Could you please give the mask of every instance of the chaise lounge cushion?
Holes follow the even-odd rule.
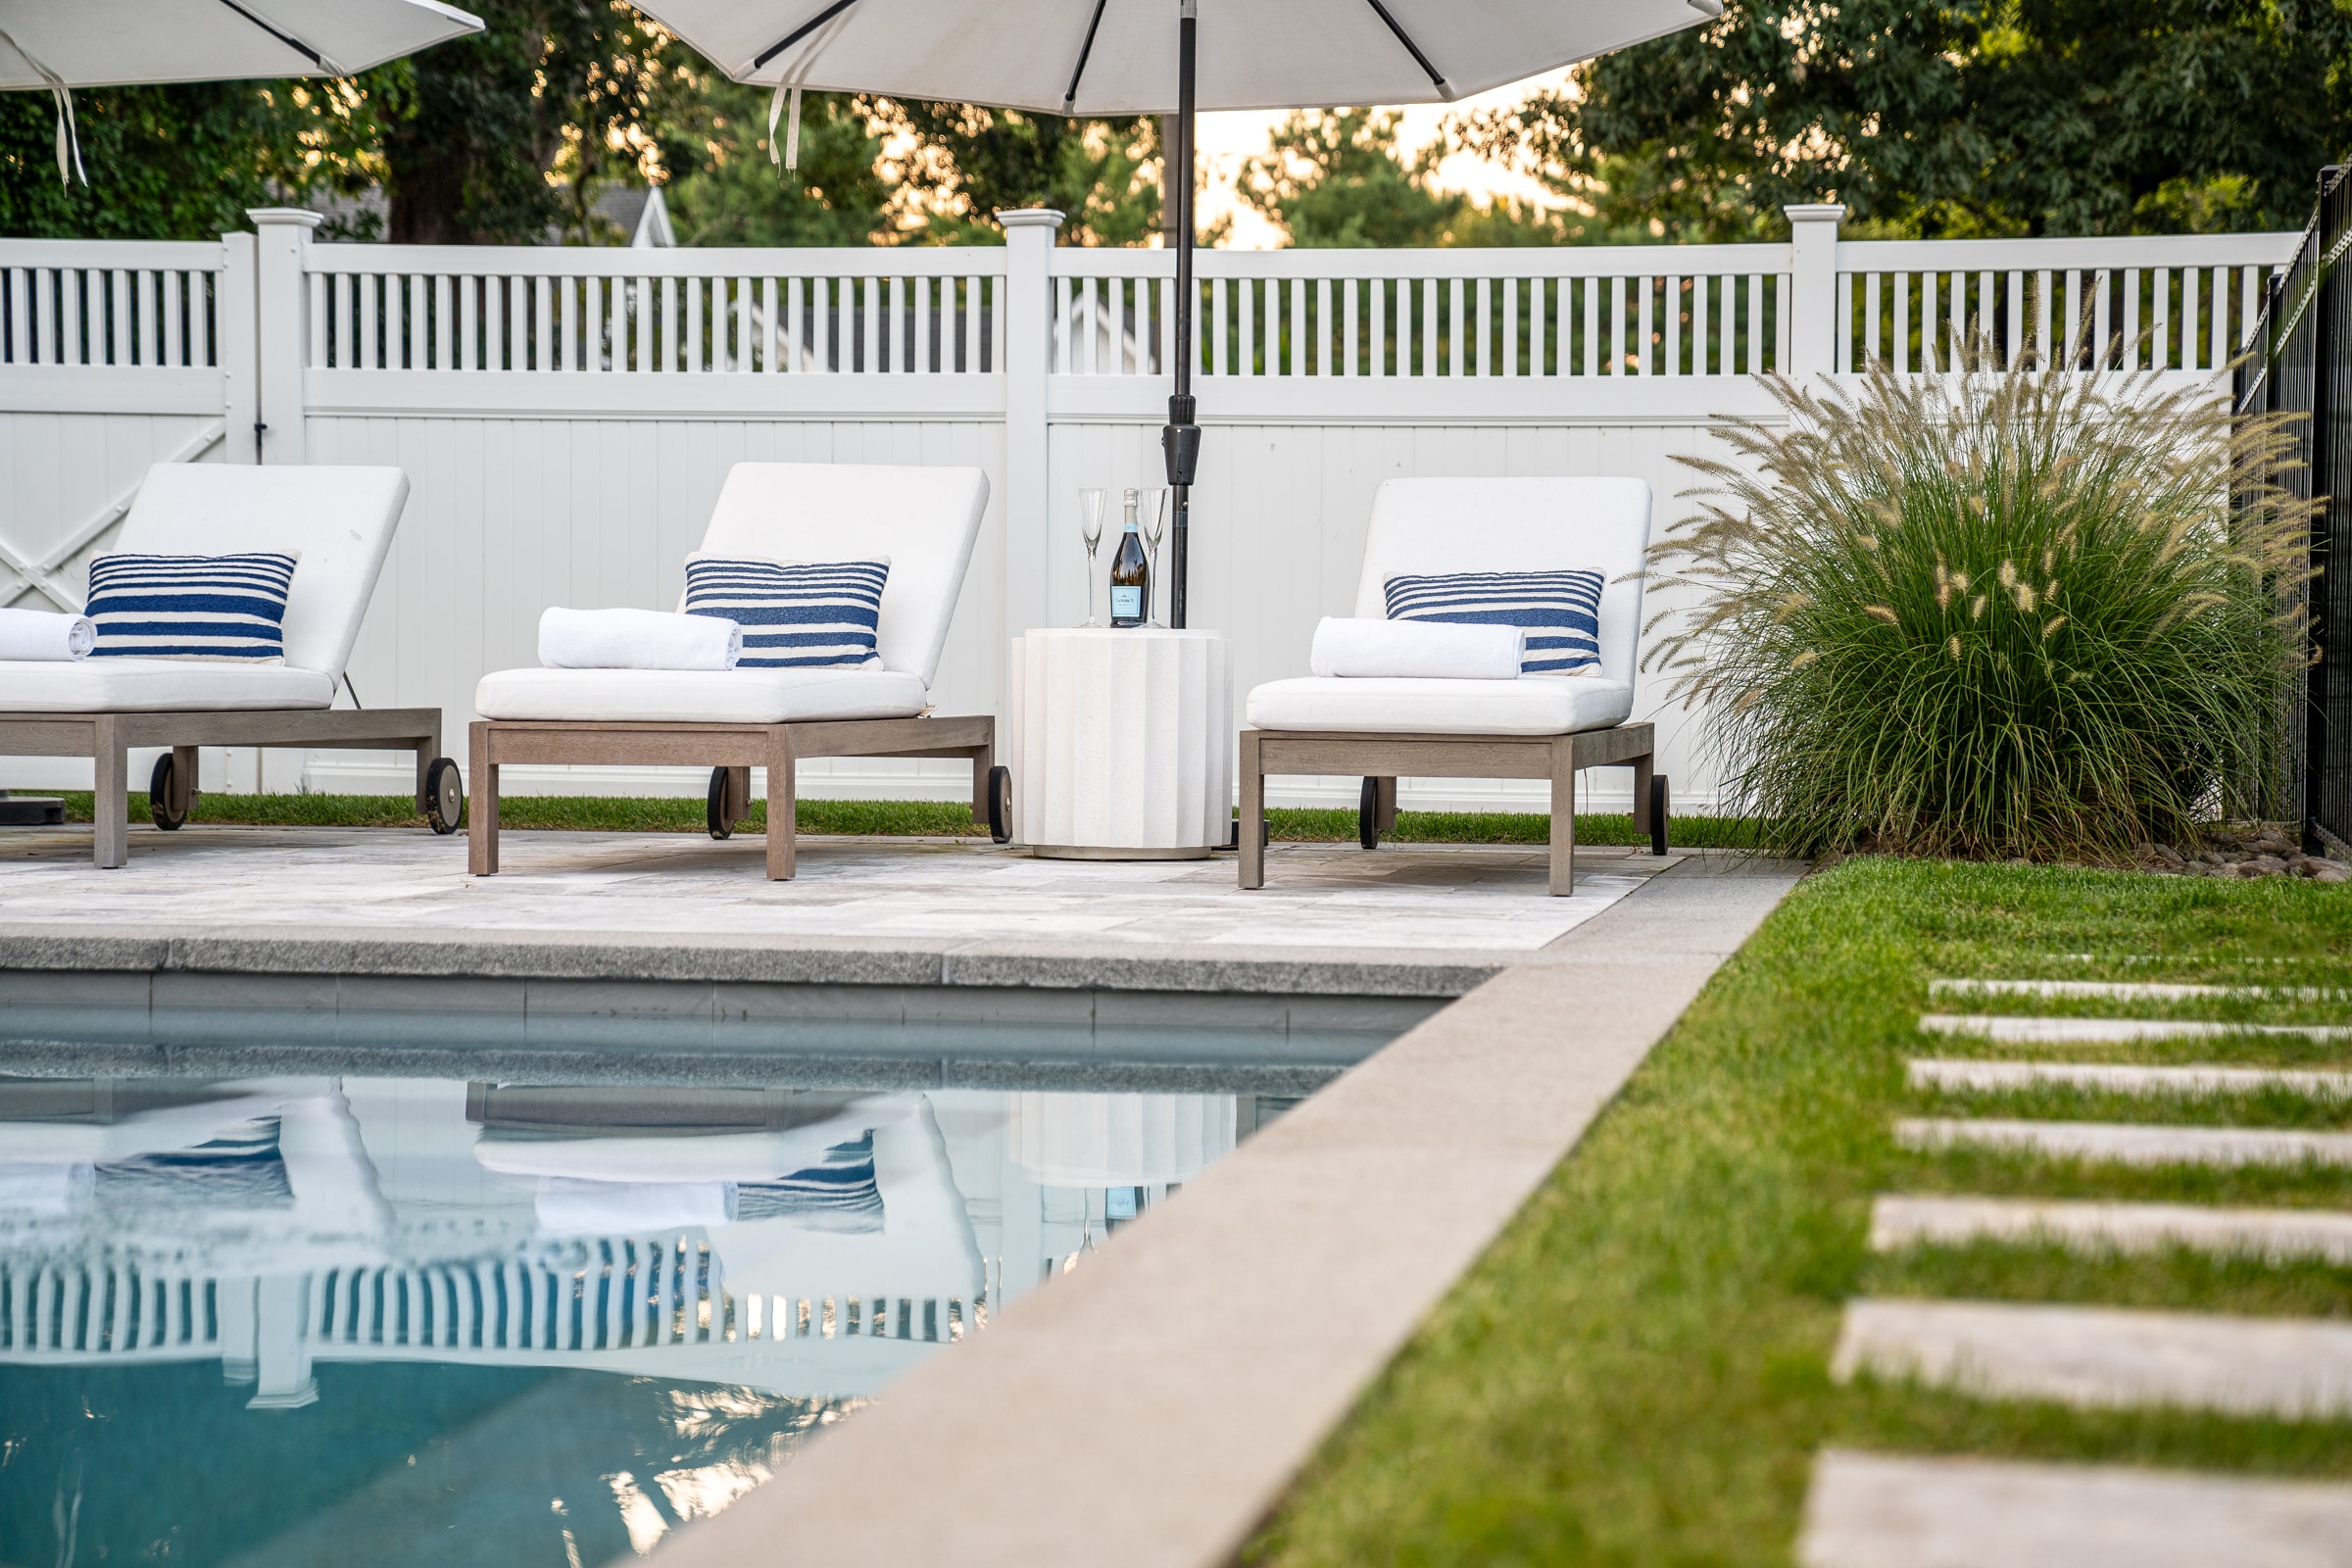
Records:
[[[486,674],[477,685],[474,707],[483,717],[495,720],[763,723],[905,717],[919,715],[929,704],[923,681],[912,674],[870,665],[855,667],[747,668],[720,670],[562,669],[518,668]]]
[[[1247,702],[1247,723],[1261,729],[1352,733],[1541,736],[1610,727],[1624,721],[1631,713],[1633,694],[1629,684],[1597,677],[1540,675],[1508,680],[1302,677],[1277,681],[1253,687]]]
[[[332,704],[335,680],[323,671],[287,664],[256,664],[122,657],[70,662],[0,662],[0,711],[47,712],[200,710],[323,710]]]

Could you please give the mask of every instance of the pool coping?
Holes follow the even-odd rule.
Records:
[[[1273,1511],[1297,1473],[1422,1319],[1569,1151],[1718,968],[1796,884],[1805,868],[1788,862],[1691,858],[1535,954],[1521,955],[1189,1183],[1183,1200],[1149,1212],[1076,1271],[1026,1297],[976,1341],[924,1366],[718,1515],[670,1534],[651,1555],[660,1568],[714,1568],[834,1552],[879,1562],[954,1561],[976,1568],[1218,1568]]]

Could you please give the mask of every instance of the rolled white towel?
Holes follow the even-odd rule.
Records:
[[[62,662],[84,660],[95,646],[94,622],[80,614],[0,608],[0,661]]]
[[[1315,676],[1492,679],[1514,679],[1520,676],[1526,632],[1513,626],[1406,620],[1324,617],[1316,628],[1309,662]]]
[[[551,668],[624,668],[679,670],[722,670],[734,668],[742,653],[742,629],[737,622],[713,616],[628,609],[585,611],[552,607],[542,613],[538,646],[541,665]]]

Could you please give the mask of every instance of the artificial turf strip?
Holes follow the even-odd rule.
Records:
[[[2158,878],[2122,872],[1855,859],[1805,882],[1721,972],[1602,1117],[1368,1392],[1243,1557],[1250,1565],[1786,1565],[1814,1456],[1823,1446],[2173,1465],[2306,1476],[2352,1477],[2352,1423],[2249,1421],[2188,1412],[2082,1412],[2053,1404],[1983,1401],[1888,1383],[1832,1384],[1827,1366],[1845,1300],[1876,1290],[1908,1290],[2337,1315],[2352,1313],[2352,1271],[2298,1265],[2275,1279],[2173,1253],[2123,1262],[1984,1246],[1874,1258],[1865,1246],[1871,1197],[1893,1190],[2065,1192],[2019,1161],[1944,1160],[1896,1149],[1889,1125],[1924,1102],[1905,1088],[1905,1058],[1953,1051],[1915,1032],[1930,979],[1947,974],[2274,982],[2280,969],[2250,960],[2293,955],[2296,983],[2352,982],[2352,888]],[[2213,1173],[2219,1196],[2346,1195],[2342,1173]],[[2105,1178],[2124,1197],[2181,1178],[2144,1170]]]
[[[500,801],[501,828],[625,832],[706,832],[706,803],[695,798],[507,796]],[[229,825],[414,826],[421,821],[411,797],[301,794],[244,795],[201,793],[189,817],[190,822]],[[962,803],[929,801],[864,802],[804,799],[797,804],[797,829],[808,834],[957,837],[987,836]],[[1392,843],[1545,844],[1550,822],[1544,813],[1402,812]],[[1352,842],[1358,833],[1355,811],[1275,808],[1267,812],[1272,839],[1288,842]],[[1748,842],[1744,824],[1730,818],[1689,816],[1674,818],[1674,842],[1685,848],[1743,846]],[[1595,846],[1638,845],[1648,841],[1635,832],[1630,814],[1581,814],[1576,821],[1579,841]],[[59,792],[70,821],[91,820],[90,792]],[[765,832],[765,801],[754,800],[739,832]],[[150,820],[144,792],[132,791],[127,819],[140,823]]]

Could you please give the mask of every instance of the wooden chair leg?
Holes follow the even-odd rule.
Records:
[[[1650,833],[1650,800],[1655,760],[1653,753],[1636,759],[1633,763],[1634,785],[1633,824],[1636,835],[1645,837]]]
[[[1381,776],[1376,781],[1376,826],[1383,833],[1392,833],[1396,826],[1397,810],[1397,779],[1393,776]]]
[[[94,724],[93,859],[97,868],[118,868],[126,863],[127,791],[127,756],[115,720],[100,717]]]
[[[1555,896],[1571,896],[1574,889],[1574,869],[1576,787],[1574,737],[1563,737],[1551,746],[1551,764],[1548,891]]]
[[[1245,890],[1260,889],[1264,884],[1264,778],[1261,768],[1259,735],[1255,730],[1242,730],[1240,737],[1240,766],[1241,807],[1239,826],[1239,886]]]
[[[971,754],[972,777],[972,817],[976,824],[987,825],[990,816],[989,779],[994,766],[994,743],[974,748]]]
[[[726,769],[727,779],[722,804],[722,813],[729,826],[741,821],[748,815],[751,769],[747,766]]]
[[[788,880],[796,875],[797,777],[790,730],[780,726],[771,732],[769,760],[766,769],[767,797],[766,868],[770,880]]]
[[[173,762],[167,805],[170,809],[183,819],[191,813],[199,796],[198,783],[198,769],[200,765],[200,751],[196,746],[181,746],[172,748]]]
[[[489,723],[480,720],[470,725],[468,765],[469,808],[467,832],[469,872],[479,877],[494,874],[499,870],[500,784],[498,764],[492,760]]]

